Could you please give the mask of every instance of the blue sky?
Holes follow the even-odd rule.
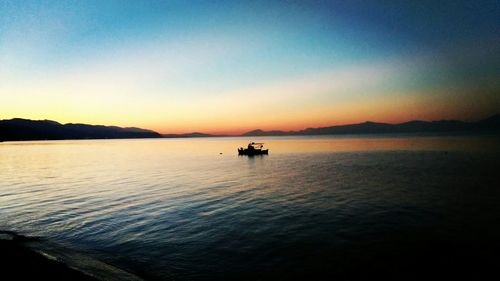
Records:
[[[215,132],[236,132],[257,128],[292,129],[367,120],[392,122],[410,119],[438,119],[443,118],[476,119],[499,111],[500,45],[500,10],[498,1],[145,1],[0,1],[0,118],[20,117],[75,122],[141,126],[165,132],[180,132],[196,130]]]

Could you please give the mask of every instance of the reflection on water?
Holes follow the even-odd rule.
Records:
[[[486,257],[499,249],[497,239],[500,234],[496,221],[500,219],[497,167],[500,163],[499,139],[495,137],[291,137],[253,138],[270,149],[270,154],[252,157],[238,156],[236,149],[251,140],[246,138],[53,141],[39,142],[6,142],[0,144],[0,228],[43,237],[87,251],[107,261],[124,266],[149,278],[185,280],[198,279],[286,279],[292,276],[351,279],[367,274],[394,274],[414,270],[419,272],[413,264],[452,267],[464,261],[471,262],[467,256],[472,253],[476,260],[488,265]]]

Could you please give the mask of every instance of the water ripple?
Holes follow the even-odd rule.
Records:
[[[278,144],[270,156],[250,158],[234,156],[234,147],[241,146],[241,139],[193,140],[160,140],[64,142],[49,146],[33,144],[25,146],[1,144],[0,151],[0,227],[43,237],[101,254],[103,258],[141,272],[149,272],[160,279],[167,277],[180,280],[203,279],[231,279],[232,274],[263,272],[295,272],[299,269],[325,273],[329,261],[341,265],[346,260],[355,259],[363,249],[373,249],[362,254],[374,260],[381,251],[376,247],[393,247],[421,239],[467,240],[471,232],[482,231],[492,237],[498,237],[500,231],[488,222],[498,221],[500,192],[491,186],[497,186],[498,152],[452,150],[435,139],[378,139],[366,148],[360,140],[353,140],[353,147],[345,139],[276,139],[269,142]]]

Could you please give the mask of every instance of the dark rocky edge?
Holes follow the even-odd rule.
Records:
[[[0,231],[0,262],[2,270],[2,280],[69,280],[84,281],[107,280],[119,280],[140,281],[142,279],[130,273],[95,259],[82,253],[74,251],[36,237],[28,237],[9,231]]]

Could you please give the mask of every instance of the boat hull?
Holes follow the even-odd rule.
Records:
[[[241,155],[246,155],[250,156],[257,155],[267,155],[268,153],[268,149],[262,150],[256,150],[242,149],[238,149],[238,154]]]

